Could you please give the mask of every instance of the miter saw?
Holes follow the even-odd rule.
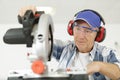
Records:
[[[44,13],[44,11],[42,11],[36,12],[35,16],[31,10],[28,10],[23,17],[18,16],[19,23],[23,25],[23,26],[24,27],[20,28],[9,29],[6,33],[3,39],[5,43],[12,44],[26,44],[27,48],[33,47],[32,48],[32,52],[28,52],[27,56],[31,63],[31,69],[29,70],[18,71],[14,71],[14,70],[10,72],[8,76],[8,80],[88,80],[88,75],[84,72],[77,73],[76,71],[72,72],[69,70],[64,71],[60,70],[54,70],[50,68],[51,66],[46,63],[51,61],[51,57],[53,45],[53,31],[54,29],[52,19],[50,15]],[[52,70],[49,70],[50,69]]]

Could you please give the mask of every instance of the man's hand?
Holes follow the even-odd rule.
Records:
[[[28,10],[32,10],[34,15],[37,10],[35,6],[31,5],[29,6],[28,6],[21,8],[18,14],[19,15],[22,17],[23,15],[24,17],[25,12]]]
[[[92,74],[96,72],[100,72],[101,64],[101,62],[100,62],[94,61],[96,62],[91,62],[91,63],[87,65],[87,72],[88,74]]]
[[[120,69],[118,65],[110,63],[103,62],[97,61],[93,61],[95,62],[91,62],[91,63],[87,65],[87,72],[88,74],[92,74],[96,72],[98,72],[110,78],[110,79],[117,80],[120,78]]]

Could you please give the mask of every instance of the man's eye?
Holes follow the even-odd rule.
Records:
[[[88,29],[86,30],[84,31],[88,33],[92,32],[92,31]]]
[[[78,28],[77,26],[77,30],[80,30],[79,26]]]

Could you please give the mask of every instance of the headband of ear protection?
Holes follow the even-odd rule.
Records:
[[[93,10],[87,9],[80,11],[81,12],[90,11],[94,13],[99,16],[100,19],[103,25],[101,26],[100,27],[98,32],[97,33],[97,37],[96,35],[95,41],[100,42],[101,42],[105,39],[106,33],[106,29],[102,26],[105,25],[105,22],[102,16],[97,12]],[[67,30],[69,35],[73,35],[73,26],[74,20],[70,20],[68,24]],[[76,17],[79,12],[75,14],[74,17]]]

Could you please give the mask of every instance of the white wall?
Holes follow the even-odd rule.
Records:
[[[9,28],[19,27],[22,25],[14,24],[0,24],[0,52],[1,50],[0,55],[0,80],[6,80],[7,78],[7,77],[9,70],[18,69],[26,69],[30,68],[30,64],[28,60],[27,61],[26,52],[27,52],[26,45],[13,45],[5,44],[3,41],[3,37],[5,33]],[[113,48],[116,48],[114,44],[115,42],[119,42],[117,43],[120,44],[120,36],[119,38],[120,32],[120,24],[116,24],[110,25],[111,24],[107,25],[106,24],[107,31],[106,38],[104,42],[100,44],[103,44]],[[54,38],[60,39],[64,41],[68,40],[72,40],[72,36],[71,38],[67,33],[67,24],[55,24],[55,27]],[[120,47],[119,48],[120,50]]]

